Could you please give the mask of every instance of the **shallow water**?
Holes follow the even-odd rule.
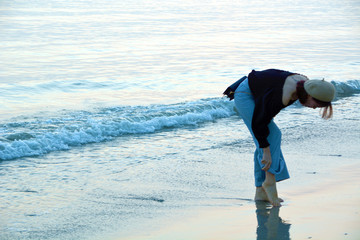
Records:
[[[228,85],[253,69],[278,68],[305,74],[311,78],[324,77],[335,85],[337,90],[334,120],[323,122],[316,111],[295,105],[279,114],[276,120],[283,133],[284,151],[295,157],[287,160],[293,184],[313,172],[323,173],[328,165],[335,165],[341,160],[345,162],[357,153],[359,142],[359,92],[360,18],[358,14],[360,6],[356,1],[296,1],[289,5],[287,1],[264,2],[254,1],[235,3],[231,1],[177,1],[173,2],[153,1],[72,1],[1,1],[0,6],[0,180],[0,239],[103,239],[109,232],[121,237],[150,227],[160,219],[186,213],[189,209],[230,204],[225,198],[253,198],[252,157],[253,143],[245,127],[237,116],[233,103],[220,97]],[[302,157],[314,155],[325,158],[315,163],[308,157],[299,162]]]

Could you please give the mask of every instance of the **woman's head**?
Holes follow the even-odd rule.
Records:
[[[330,83],[323,80],[309,80],[307,81],[299,81],[297,84],[297,92],[298,98],[301,104],[307,107],[316,108],[322,108],[322,118],[327,119],[331,118],[333,113],[331,101],[332,101],[335,95],[335,87]]]

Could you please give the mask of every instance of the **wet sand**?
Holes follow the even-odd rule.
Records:
[[[244,199],[227,199],[235,206],[223,207],[209,207],[195,210],[187,217],[164,223],[160,230],[135,236],[129,239],[233,239],[347,239],[355,240],[360,238],[360,177],[358,173],[360,169],[360,164],[353,164],[333,169],[335,174],[318,174],[316,181],[311,186],[298,184],[294,188],[290,183],[278,189],[285,201],[281,207],[272,207],[266,202],[256,202]]]

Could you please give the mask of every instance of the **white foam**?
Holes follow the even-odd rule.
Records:
[[[224,99],[216,98],[176,104],[170,105],[154,105],[147,107],[126,107],[106,109],[91,113],[89,112],[75,113],[55,119],[42,119],[41,121],[27,122],[16,124],[8,124],[5,132],[16,132],[8,135],[8,141],[0,141],[0,160],[7,160],[30,156],[39,156],[53,151],[66,150],[72,147],[97,142],[107,141],[114,138],[129,134],[146,134],[161,130],[165,128],[178,128],[183,126],[194,125],[215,120],[221,118],[228,117],[234,114],[233,103]],[[22,133],[16,133],[18,128],[11,128],[11,126],[19,126],[20,124]],[[25,135],[25,139],[20,138]],[[29,135],[34,137],[29,139]],[[19,137],[14,139],[15,136]]]

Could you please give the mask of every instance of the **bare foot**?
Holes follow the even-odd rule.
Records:
[[[256,191],[254,200],[257,201],[265,201],[270,202],[268,197],[264,189],[262,188],[264,187],[256,187]]]
[[[276,207],[276,206],[280,206],[280,200],[277,195],[277,193],[276,184],[269,185],[264,182],[262,186],[263,186],[264,190],[266,193],[271,204]]]
[[[266,172],[266,178],[262,186],[270,202],[273,206],[281,206],[279,197],[278,199],[278,194],[277,192],[275,176],[272,174],[268,172]]]
[[[257,201],[265,201],[270,202],[270,201],[263,187],[256,187],[256,192],[254,200]],[[278,198],[280,202],[284,202],[284,200],[280,198]]]

